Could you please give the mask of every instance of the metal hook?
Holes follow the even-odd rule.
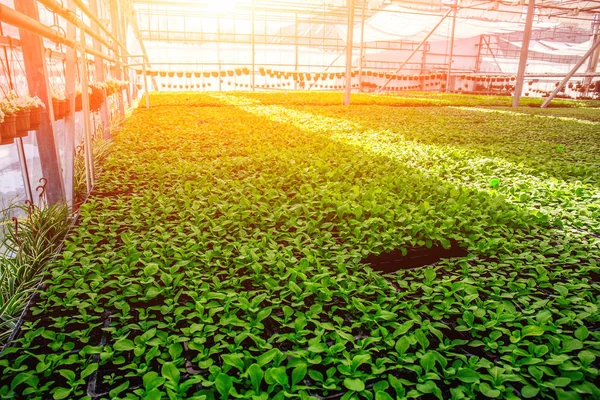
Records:
[[[24,202],[27,207],[27,210],[28,214],[31,214],[34,207],[35,206],[33,202],[29,200],[25,200],[25,202]]]
[[[41,183],[41,185],[37,186],[35,190],[40,192],[39,195],[40,202],[41,201],[45,200],[44,198],[47,182],[48,184],[48,180],[46,178],[42,177],[41,179],[40,177],[39,183]]]

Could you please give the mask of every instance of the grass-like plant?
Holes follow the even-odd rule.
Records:
[[[68,230],[72,220],[71,214],[67,205],[63,203],[49,207],[25,206],[17,206],[12,208],[26,215],[22,218],[6,221],[3,226],[1,246],[4,252],[0,257],[0,343],[4,342],[14,327],[19,314],[23,311],[29,297],[39,282],[40,274],[51,262]]]

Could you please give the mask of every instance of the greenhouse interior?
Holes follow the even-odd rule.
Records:
[[[0,0],[0,399],[254,399],[368,399],[600,399],[600,0]]]

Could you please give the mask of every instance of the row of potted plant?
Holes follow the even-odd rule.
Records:
[[[32,97],[27,94],[22,95],[10,90],[0,102],[0,144],[9,144],[13,143],[15,138],[27,136],[29,131],[38,129],[41,122],[41,117],[42,111],[45,107],[43,102],[36,96]]]
[[[111,80],[113,79],[102,82],[96,82],[88,84],[88,88],[90,107],[90,111],[94,112],[99,110],[107,97],[125,89],[128,83],[127,81]],[[64,91],[55,89],[52,92],[52,100],[55,120],[59,120],[65,118],[68,114],[70,107],[70,99],[68,99]],[[75,112],[82,111],[83,107],[82,90],[80,86],[76,87],[75,104]]]

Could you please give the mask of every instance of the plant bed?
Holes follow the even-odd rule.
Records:
[[[80,222],[54,266],[35,306],[39,321],[29,320],[8,353],[0,355],[0,391],[4,397],[21,398],[29,385],[18,378],[20,365],[48,388],[38,390],[43,399],[61,388],[50,382],[64,367],[53,365],[37,373],[37,358],[52,353],[49,338],[61,335],[87,344],[77,352],[60,357],[84,380],[89,396],[186,398],[205,395],[209,398],[284,398],[286,394],[300,398],[336,396],[340,398],[483,398],[596,396],[598,330],[597,305],[600,250],[592,234],[599,232],[595,183],[598,176],[595,127],[574,122],[478,112],[440,106],[448,97],[408,98],[415,106],[398,111],[399,97],[363,95],[352,109],[332,104],[340,97],[241,93],[216,95],[152,94],[152,110],[136,109],[119,135],[89,201],[82,206]],[[426,266],[380,274],[371,255],[383,255],[386,268],[402,255],[402,249]],[[93,353],[99,334],[104,341],[99,353]],[[52,334],[34,335],[40,324]],[[568,164],[577,169],[561,170],[551,166]],[[97,330],[108,314],[110,323]],[[451,253],[440,254],[445,244]]]
[[[375,270],[387,273],[395,272],[401,269],[409,269],[421,267],[434,264],[445,258],[466,257],[469,251],[459,246],[457,242],[448,243],[448,249],[442,246],[420,247],[411,247],[407,249],[395,250],[377,255],[370,255],[361,261],[370,266]]]

